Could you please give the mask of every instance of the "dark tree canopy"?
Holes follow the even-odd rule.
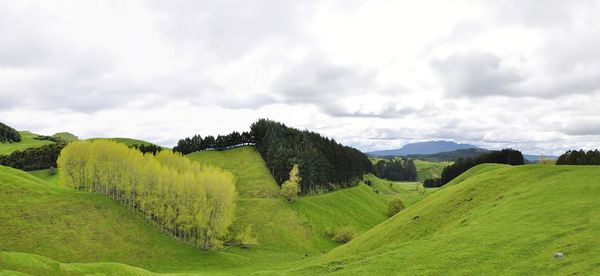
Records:
[[[572,150],[568,151],[560,156],[559,157],[556,162],[556,165],[600,165],[600,151],[596,150],[591,150],[586,152],[582,150],[576,151],[578,150]]]
[[[55,144],[46,145],[41,147],[29,148],[22,151],[15,151],[8,155],[0,155],[0,165],[8,166],[14,168],[28,171],[31,170],[46,169],[52,167],[58,167],[56,162],[61,151],[65,147],[66,143],[53,143]]]
[[[207,136],[203,138],[199,135],[195,135],[192,137],[187,137],[178,141],[177,145],[173,149],[174,152],[179,152],[185,155],[193,152],[210,149],[215,150],[221,150],[243,145],[249,145],[254,143],[254,140],[249,132],[244,132],[240,133],[235,131],[227,135],[220,135],[215,138],[214,136]]]
[[[129,148],[133,148],[136,149],[145,154],[148,153],[155,155],[163,150],[162,147],[152,144],[148,145],[140,144],[133,144],[135,145],[130,145]]]
[[[21,136],[18,131],[0,122],[0,142],[20,142],[21,140]]]
[[[265,161],[267,166],[271,171],[277,183],[281,184],[287,179],[290,170],[295,163],[300,165],[301,188],[302,194],[318,190],[330,190],[339,187],[347,187],[355,184],[357,179],[361,177],[364,173],[371,172],[373,166],[367,156],[358,150],[338,143],[334,140],[306,130],[302,131],[288,127],[281,123],[265,119],[261,119],[251,125],[251,134],[255,141],[256,148]]]
[[[411,159],[406,160],[396,159],[391,160],[379,160],[374,166],[373,170],[375,175],[380,178],[395,181],[417,181],[417,170],[413,160]]]
[[[440,180],[431,180],[424,183],[424,187],[438,187],[446,184],[458,176],[471,168],[483,163],[495,163],[513,165],[524,165],[524,157],[520,151],[512,149],[504,149],[500,151],[492,151],[473,158],[467,158],[459,159],[453,164],[445,167],[442,173]]]

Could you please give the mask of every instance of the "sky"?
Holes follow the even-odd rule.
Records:
[[[293,127],[312,130],[364,151],[397,148],[409,142],[432,140],[453,140],[492,149],[512,147],[527,153],[559,154],[567,150],[600,148],[600,1],[525,0],[463,1],[390,1],[378,0],[302,1],[274,0],[156,1],[52,1],[0,1],[0,121],[17,129],[46,134],[68,131],[82,138],[101,137],[131,137],[150,141],[164,146],[174,146],[178,139],[196,134],[205,136],[248,130],[251,123],[261,118],[269,118]]]

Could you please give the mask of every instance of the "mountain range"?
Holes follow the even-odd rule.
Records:
[[[398,149],[384,150],[370,152],[366,153],[371,156],[377,157],[388,156],[405,156],[409,155],[430,154],[437,154],[435,153],[454,151],[462,149],[479,149],[479,147],[473,145],[467,144],[456,143],[451,141],[428,141],[424,142],[413,143],[407,144],[402,147]]]

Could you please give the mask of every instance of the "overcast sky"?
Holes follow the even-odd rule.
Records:
[[[198,133],[204,135],[248,130],[248,126],[259,118],[270,118],[294,127],[313,130],[365,151],[398,147],[409,142],[437,139],[452,140],[495,149],[511,146],[529,153],[558,154],[570,148],[600,148],[600,1],[363,1],[359,0],[311,1],[255,0],[173,1],[20,1],[0,0],[0,121],[19,129],[44,134],[67,131],[82,137],[134,137],[171,147],[180,138]]]

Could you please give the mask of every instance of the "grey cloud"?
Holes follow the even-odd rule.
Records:
[[[575,120],[571,121],[568,125],[562,127],[562,132],[568,135],[579,136],[600,136],[600,117],[595,119],[579,120]]]
[[[433,60],[430,64],[443,82],[446,93],[453,96],[477,96],[504,95],[514,95],[518,93],[514,86],[525,80],[523,76],[514,70],[502,66],[502,59],[497,56],[490,53],[478,52],[471,52],[469,53],[459,53],[442,60]]]
[[[368,92],[369,87],[373,84],[373,79],[377,73],[371,71],[365,70],[357,66],[351,67],[332,64],[322,58],[312,57],[303,62],[292,67],[281,73],[272,86],[272,90],[280,97],[283,102],[290,103],[315,103],[313,104],[327,103],[341,97],[359,94]]]
[[[291,40],[298,41],[303,35],[302,24],[307,21],[304,17],[310,13],[314,1],[293,1],[265,0],[253,1],[227,0],[213,1],[209,0],[201,1],[184,0],[175,2],[151,1],[151,8],[160,15],[160,19],[157,23],[157,27],[162,30],[165,36],[180,42],[186,43],[190,42],[205,46],[213,52],[219,53],[219,58],[224,59],[238,58],[247,52],[251,52],[260,45],[271,40],[275,40],[280,44]]]

